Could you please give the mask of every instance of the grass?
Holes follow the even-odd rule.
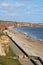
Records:
[[[7,56],[12,56],[13,57],[17,55],[15,54],[14,54],[11,48],[8,49],[10,50],[7,54]]]
[[[16,57],[16,53],[15,55],[10,47],[9,50],[9,51],[6,56],[0,56],[0,64],[3,65],[21,65],[18,59],[14,59],[11,57]],[[3,36],[3,32],[0,32],[0,38],[1,36],[2,34]]]
[[[6,57],[2,56],[1,58],[0,56],[0,64],[5,65],[21,65],[18,60],[19,59],[13,59]]]
[[[16,56],[13,52],[11,48],[10,49],[9,53],[5,56],[0,56],[0,64],[5,65],[21,65],[18,59],[15,59],[11,58]]]

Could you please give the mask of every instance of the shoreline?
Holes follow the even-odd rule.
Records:
[[[41,27],[34,27],[36,28],[32,27],[28,26],[30,27],[27,27],[23,28],[25,27],[20,27],[12,28],[13,32],[14,30],[20,32],[22,34],[27,35],[25,36],[30,37],[37,41],[43,42],[43,36],[42,38],[43,35]],[[42,32],[39,32],[39,28],[40,30]],[[26,28],[26,29],[25,30],[25,28]],[[35,30],[36,30],[36,31],[35,32]],[[41,34],[41,35],[40,36],[40,34]]]
[[[32,37],[29,35],[27,35],[19,31],[15,30],[10,30],[14,33],[16,33],[16,32],[22,35],[28,40],[32,41],[36,41],[42,43],[43,43],[43,41],[38,40],[33,37]]]
[[[30,37],[25,36],[27,35],[21,34],[21,33],[17,31],[9,30],[9,33],[10,31],[12,38],[15,39],[13,40],[17,42],[16,43],[20,45],[24,50],[26,50],[27,53],[31,55],[29,56],[37,56],[42,58],[43,60],[43,43],[42,45],[43,42],[37,41]],[[22,45],[23,45],[23,46],[22,47]]]

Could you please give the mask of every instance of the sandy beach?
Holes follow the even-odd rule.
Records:
[[[42,58],[43,60],[43,42],[38,41],[34,39],[29,36],[29,37],[17,31],[9,30],[11,36],[14,36],[12,37],[15,41],[16,42],[27,52],[30,56],[38,56]]]

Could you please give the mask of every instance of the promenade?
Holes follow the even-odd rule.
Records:
[[[13,31],[7,31],[7,33],[17,44],[18,45],[30,56],[37,56],[42,58],[43,60],[43,44],[38,41],[35,40],[29,37],[25,36],[26,35],[19,33],[21,32]]]

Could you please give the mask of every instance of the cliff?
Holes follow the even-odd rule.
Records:
[[[32,26],[36,27],[43,26],[43,24],[39,24],[29,23],[20,22],[16,22],[6,21],[0,21],[0,29],[5,29],[10,26],[18,27],[21,26],[29,26],[34,27]]]

